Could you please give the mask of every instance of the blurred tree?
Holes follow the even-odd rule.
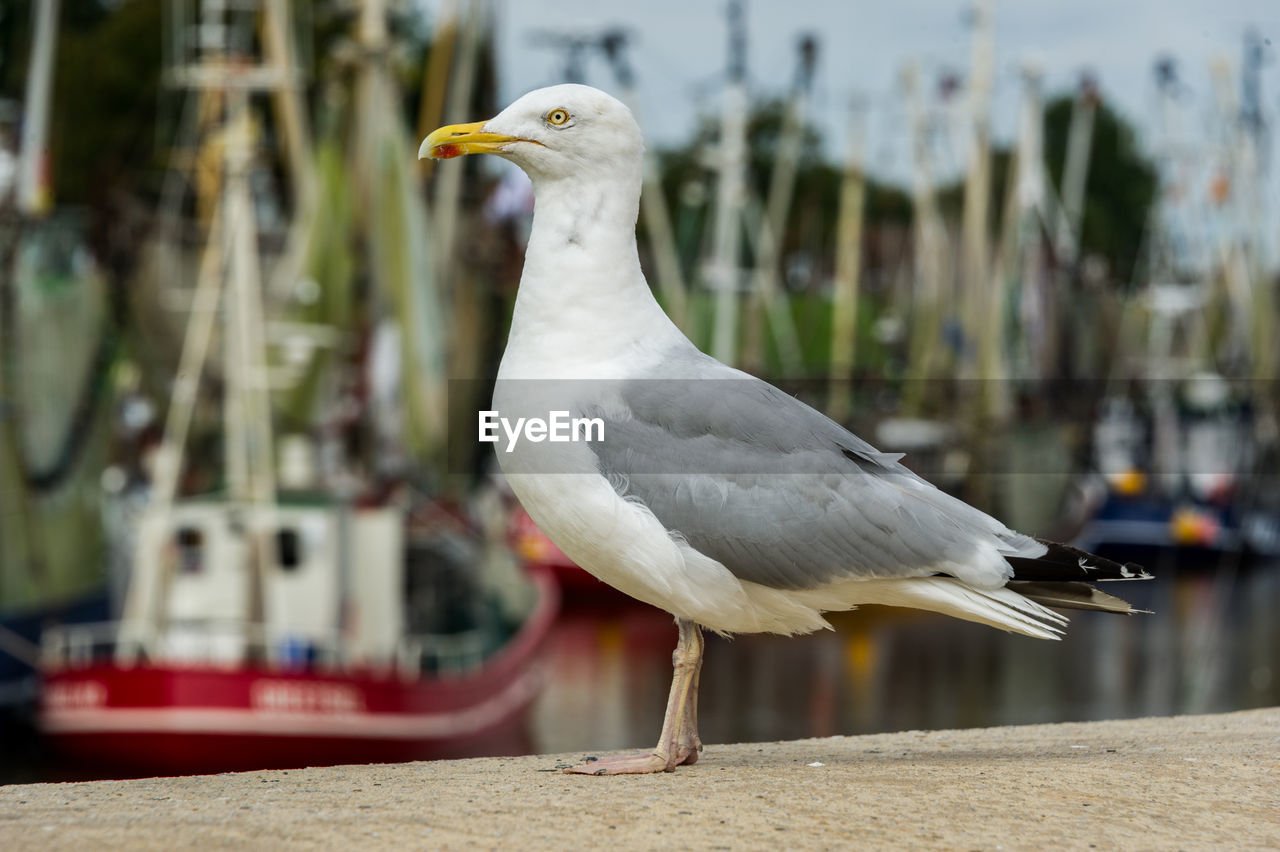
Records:
[[[62,0],[50,133],[55,202],[61,204],[88,204],[100,210],[107,198],[120,191],[146,196],[153,192],[164,169],[174,128],[162,126],[161,100],[162,50],[166,0]],[[24,95],[32,28],[31,4],[22,0],[0,1],[0,97],[20,102]],[[421,15],[396,15],[391,22],[400,37],[396,68],[405,84],[407,111],[414,106],[429,35]],[[326,3],[310,20],[318,65],[327,63],[332,47],[350,39],[354,8]]]
[[[706,152],[713,151],[719,131],[718,119],[703,117],[687,145],[659,152],[664,190],[675,220],[682,258],[687,267],[696,262],[712,210],[715,176]],[[783,254],[798,250],[809,250],[829,265],[839,205],[841,166],[823,159],[824,141],[812,123],[804,129],[792,206],[783,240]],[[765,203],[784,117],[785,101],[772,99],[754,106],[748,119],[748,189],[761,204]],[[885,224],[902,224],[911,221],[910,197],[899,188],[869,178],[867,183],[865,222],[869,230]]]
[[[1104,102],[1097,105],[1082,225],[1082,256],[1092,254],[1106,259],[1113,281],[1130,282],[1157,185],[1156,168],[1138,148],[1132,126]],[[1045,109],[1044,130],[1045,165],[1056,192],[1060,194],[1074,96],[1064,95],[1051,100]],[[991,235],[996,240],[1007,196],[1012,157],[1009,147],[997,147],[992,149],[991,180]],[[948,220],[957,221],[963,205],[964,181],[957,181],[939,189],[939,206]]]
[[[1099,103],[1095,119],[1089,170],[1086,184],[1081,239],[1082,254],[1096,254],[1108,259],[1113,280],[1127,282],[1131,280],[1157,187],[1157,173],[1154,165],[1139,149],[1133,127],[1104,101]],[[1062,175],[1074,97],[1061,96],[1049,102],[1045,111],[1045,161],[1051,178],[1056,186]]]
[[[139,171],[151,168],[155,152],[155,121],[161,61],[161,0],[136,0],[113,4],[102,0],[62,0],[50,131],[51,163],[56,203],[82,204],[96,202],[121,183],[133,184]],[[0,95],[19,101],[23,98],[31,36],[30,4],[12,2],[0,20]]]

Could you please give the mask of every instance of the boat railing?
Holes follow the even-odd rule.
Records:
[[[442,676],[459,676],[477,668],[483,663],[487,654],[490,636],[487,631],[477,629],[451,634],[416,634],[402,637],[397,647],[396,656],[397,666],[403,676],[410,677],[422,672],[429,672]]]
[[[124,665],[161,661],[168,663],[236,665],[249,660],[260,661],[285,670],[338,671],[353,668],[395,668],[400,676],[411,680],[427,673],[443,676],[459,676],[480,666],[488,651],[488,636],[482,629],[450,634],[416,634],[401,637],[390,657],[373,655],[336,633],[328,635],[302,635],[277,626],[228,621],[177,621],[160,628],[115,621],[61,625],[44,630],[41,640],[41,663],[47,671],[86,667],[109,660]]]

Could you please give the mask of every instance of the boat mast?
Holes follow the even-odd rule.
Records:
[[[1061,182],[1062,192],[1056,223],[1054,242],[1056,256],[1067,266],[1073,265],[1079,258],[1085,191],[1089,169],[1096,112],[1099,99],[1097,85],[1091,76],[1086,73],[1081,80],[1077,96],[1073,104],[1068,133],[1067,147]]]
[[[973,35],[965,112],[969,131],[969,166],[966,176],[962,225],[962,278],[960,293],[965,309],[961,314],[966,330],[966,338],[974,344],[978,355],[968,368],[984,383],[998,378],[990,367],[994,356],[998,358],[999,334],[988,322],[992,314],[988,307],[989,301],[1000,298],[990,275],[990,235],[989,230],[991,185],[990,108],[994,55],[994,42],[991,0],[978,0],[973,9]]]
[[[400,392],[394,417],[401,418],[394,441],[420,460],[438,459],[444,447],[449,346],[462,338],[450,334],[445,319],[447,290],[441,277],[445,269],[452,277],[458,271],[452,262],[456,217],[445,211],[458,205],[459,170],[447,169],[434,177],[441,181],[430,208],[423,198],[409,130],[401,112],[401,96],[393,65],[394,45],[387,20],[387,0],[361,0],[354,36],[360,49],[355,64],[353,150],[350,160],[358,226],[368,248],[368,272],[378,300],[390,309],[398,335]],[[466,109],[474,84],[475,60],[489,16],[487,2],[476,0],[461,25],[445,114]],[[403,458],[381,459],[384,466],[403,467]],[[391,411],[373,410],[374,419]],[[392,454],[403,455],[399,445]],[[463,298],[456,287],[453,296]]]
[[[764,339],[762,325],[762,311],[767,317],[777,347],[782,375],[797,375],[803,368],[801,349],[787,300],[779,295],[780,266],[787,218],[792,201],[810,101],[819,43],[815,35],[808,34],[801,37],[797,45],[798,61],[794,85],[785,106],[764,214],[757,230],[754,286],[748,298],[743,331],[744,366],[750,373],[764,369]]]
[[[973,448],[966,481],[966,495],[978,505],[992,506],[994,495],[990,478],[983,475],[996,451],[996,437],[1011,412],[1005,368],[1005,325],[1003,319],[1005,296],[1005,266],[998,252],[993,264],[991,221],[992,165],[990,131],[995,52],[993,2],[980,0],[973,6],[970,68],[966,102],[966,117],[969,130],[969,161],[964,192],[961,247],[960,318],[964,325],[966,342],[972,345],[973,359],[960,352],[959,376],[976,379],[975,392],[962,395],[967,401],[968,431]],[[1006,220],[1003,228],[1008,229],[1012,223]]]
[[[723,96],[718,154],[718,176],[714,220],[714,249],[705,277],[714,294],[714,320],[712,334],[712,356],[731,366],[736,362],[738,325],[740,220],[745,196],[746,135],[747,127],[746,52],[745,15],[742,0],[732,0],[728,7],[729,39],[729,59],[728,80]]]
[[[270,513],[275,503],[274,452],[266,348],[261,262],[258,251],[258,229],[249,178],[255,146],[251,101],[253,93],[271,93],[293,84],[293,70],[277,61],[251,62],[232,45],[233,17],[246,13],[243,4],[234,5],[224,0],[204,0],[193,35],[198,57],[173,69],[172,81],[223,106],[223,120],[219,134],[223,142],[222,170],[167,416],[164,435],[156,456],[151,509],[165,517],[177,501],[185,447],[201,378],[212,344],[215,320],[221,310],[223,329],[221,341],[226,386],[223,404],[227,502],[259,516]],[[120,653],[129,658],[156,633],[166,620],[168,589],[174,569],[171,559],[159,560],[159,571],[147,572],[140,568],[149,561],[135,558],[135,572],[125,600]],[[249,529],[250,581],[254,587],[248,599],[262,603],[261,577],[270,557],[272,538]],[[276,25],[286,32],[287,8],[275,7]],[[140,541],[139,547],[154,546],[155,542]]]
[[[33,0],[32,4],[36,18],[33,49],[25,95],[23,125],[17,188],[18,209],[27,216],[43,215],[49,210],[52,200],[48,177],[48,155],[47,138],[60,0]]]
[[[937,208],[936,189],[929,135],[928,117],[921,91],[919,66],[913,62],[903,69],[902,82],[910,112],[913,159],[913,187],[915,276],[907,384],[904,391],[903,410],[909,416],[919,416],[925,404],[930,380],[936,379],[937,356],[941,331],[941,306],[942,264],[947,247],[945,229]]]
[[[205,364],[213,316],[220,300],[224,307],[223,357],[227,380],[224,408],[228,493],[231,502],[274,503],[274,467],[260,265],[256,219],[249,181],[254,142],[250,98],[253,92],[271,93],[292,84],[291,68],[276,63],[249,63],[230,46],[227,0],[204,0],[196,33],[200,59],[174,69],[175,83],[223,102],[225,147],[220,192],[200,268],[195,304],[189,318],[180,368],[158,458],[153,497],[156,505],[166,509],[176,499],[184,445],[200,376]]]
[[[1043,124],[1042,71],[1036,66],[1027,63],[1022,70],[1023,93],[1016,150],[1016,168],[1017,274],[1019,280],[1018,317],[1019,333],[1013,350],[1015,361],[1011,378],[1034,380],[1042,375],[1043,353],[1052,349],[1047,343],[1053,334],[1050,320],[1047,289],[1043,273],[1043,247],[1042,230],[1047,189],[1043,164]]]
[[[654,149],[647,145],[644,153],[641,213],[654,259],[657,282],[667,311],[677,326],[688,333],[689,325],[687,285],[679,261],[670,215],[662,188],[660,166]],[[620,98],[639,119],[639,107],[634,70],[626,60],[623,52],[629,40],[626,31],[615,29],[607,31],[601,36],[599,44],[613,70],[620,89]]]
[[[851,383],[855,364],[857,344],[857,322],[865,198],[865,168],[866,104],[859,96],[851,102],[847,152],[841,189],[839,212],[836,228],[836,258],[832,316],[828,414],[838,422],[844,422],[852,413]]]
[[[448,77],[447,96],[442,105],[443,123],[467,120],[475,88],[481,37],[489,13],[487,1],[473,0],[461,16],[451,8],[450,23],[446,29],[449,40],[448,54],[453,60]],[[458,225],[462,217],[462,188],[465,169],[446,169],[434,176],[432,204],[438,286],[442,293],[448,294],[455,282]],[[385,12],[382,8],[382,0],[367,0],[363,8],[363,19],[371,22],[362,28],[362,33],[369,33],[366,43],[373,49],[382,49],[388,38],[385,26]]]
[[[1275,318],[1274,283],[1265,266],[1265,238],[1262,232],[1264,217],[1262,188],[1266,183],[1266,156],[1267,144],[1265,120],[1262,109],[1261,68],[1266,60],[1261,35],[1251,28],[1245,35],[1241,74],[1241,101],[1238,150],[1242,181],[1242,240],[1247,253],[1251,276],[1251,315],[1252,373],[1256,398],[1269,417],[1275,416],[1274,394],[1257,389],[1268,388],[1276,377],[1277,355],[1274,330]]]

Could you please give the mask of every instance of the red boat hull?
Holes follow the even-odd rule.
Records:
[[[195,773],[515,754],[530,752],[527,721],[528,709],[544,683],[546,639],[557,608],[555,588],[545,578],[539,578],[539,604],[516,636],[478,671],[453,677],[403,678],[393,672],[353,671],[325,674],[249,666],[233,667],[161,665],[122,666],[107,662],[46,672],[41,712],[42,728],[61,754],[75,766],[109,771],[112,776]]]

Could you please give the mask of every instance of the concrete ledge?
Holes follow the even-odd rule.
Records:
[[[1274,848],[1280,845],[1280,708],[1219,715],[847,737],[780,743],[708,747],[700,763],[668,775],[601,778],[563,776],[553,771],[557,756],[311,769],[130,781],[0,787],[0,849],[169,849],[181,847],[346,848],[351,846],[423,849],[624,847],[629,848],[895,848],[1020,849],[1067,848]]]

